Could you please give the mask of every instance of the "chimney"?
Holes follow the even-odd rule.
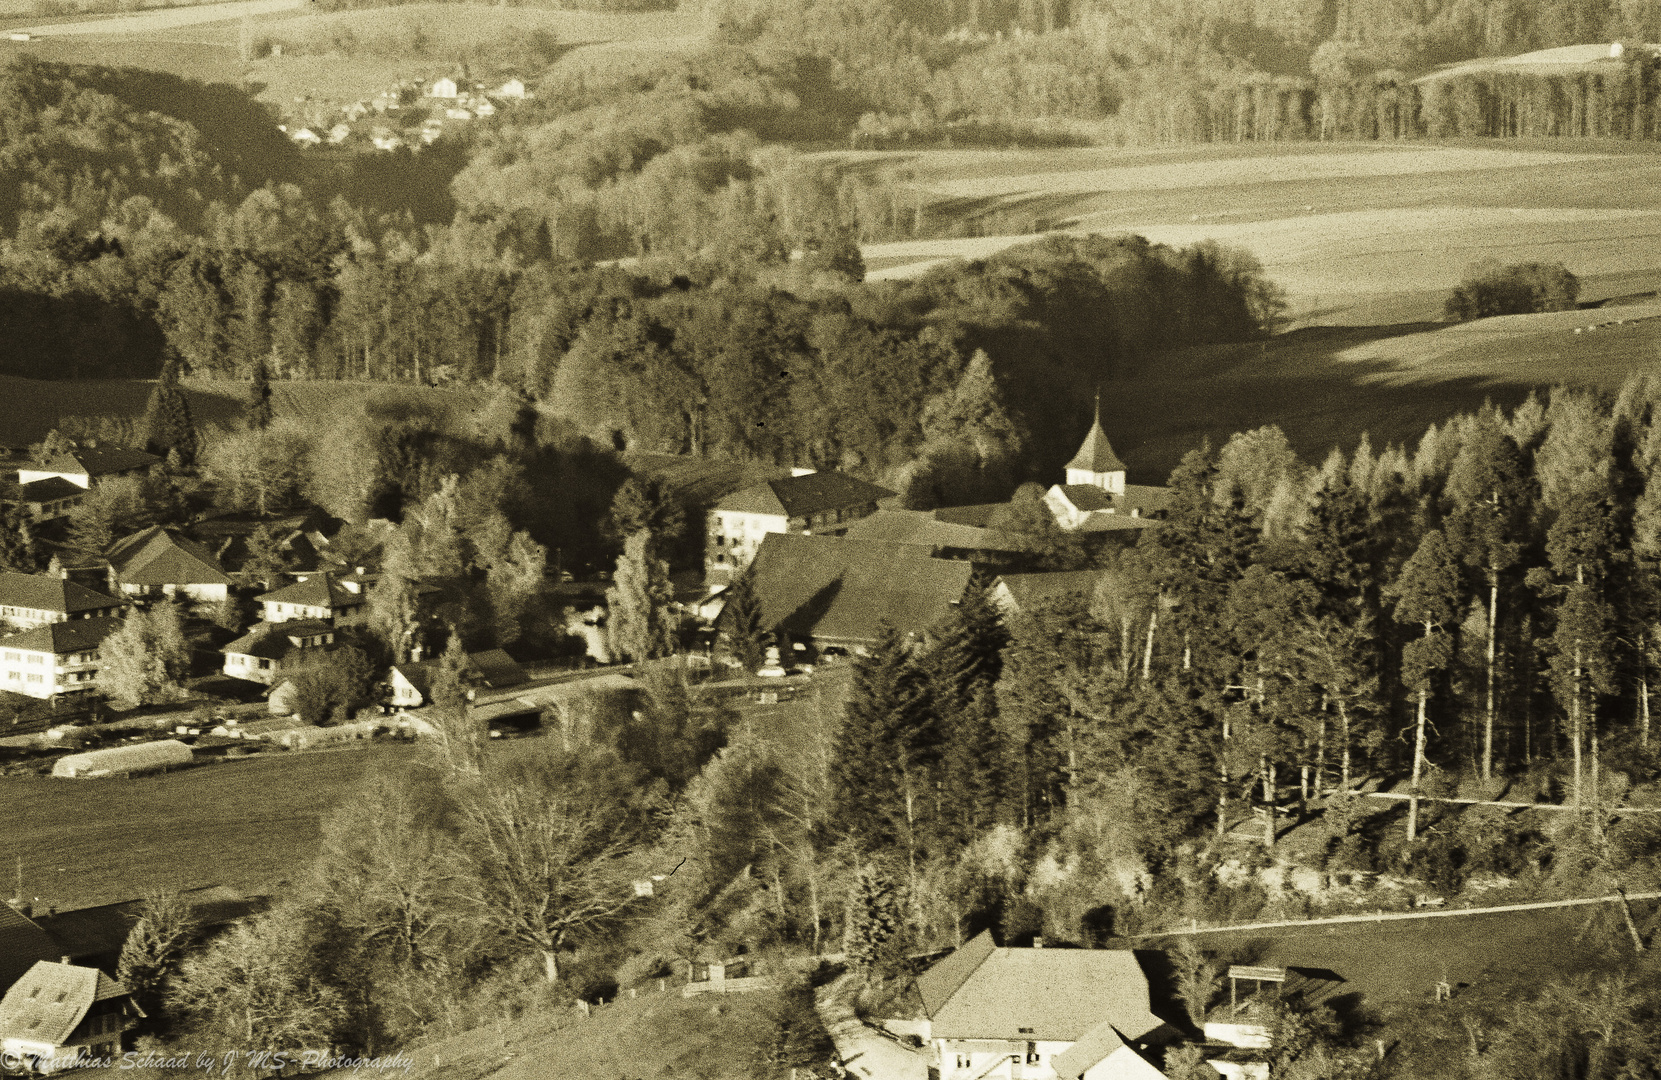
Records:
[[[1036,949],[1040,949],[1044,947],[1044,938],[1041,936],[1034,936],[1032,943],[1032,948]]]
[[[420,663],[423,650],[421,645],[418,643],[411,645],[409,652],[411,663]]]
[[[69,956],[66,955],[61,957],[61,963],[64,965],[71,965],[73,959]]]

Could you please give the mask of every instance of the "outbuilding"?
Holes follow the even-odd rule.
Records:
[[[53,769],[54,777],[91,778],[130,775],[136,773],[159,771],[191,763],[194,754],[189,746],[177,740],[163,740],[113,747],[66,756],[58,760]]]

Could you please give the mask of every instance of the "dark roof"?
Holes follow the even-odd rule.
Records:
[[[294,644],[293,639],[335,633],[335,626],[319,620],[291,620],[282,622],[258,624],[246,634],[224,645],[220,651],[226,654],[248,655],[268,659],[279,660],[302,648]]]
[[[761,514],[781,514],[789,518],[803,517],[826,511],[856,508],[895,496],[895,492],[831,470],[773,480],[734,493],[716,503],[716,509]]]
[[[486,686],[492,689],[498,689],[520,685],[529,679],[521,666],[500,648],[468,654],[467,658],[473,670]]]
[[[51,653],[61,655],[97,649],[105,639],[121,627],[124,619],[118,617],[101,616],[53,623],[0,638],[0,647]]]
[[[1104,489],[1093,485],[1079,484],[1056,485],[1061,492],[1074,507],[1082,511],[1090,512],[1114,508],[1114,500],[1111,494]]]
[[[919,977],[918,986],[930,1019],[932,1037],[950,1039],[996,1039],[1076,1042],[1106,1022],[1127,1040],[1140,1040],[1164,1023],[1150,1011],[1149,983],[1132,950],[992,948],[989,933],[984,933]]]
[[[766,535],[753,563],[754,586],[764,624],[771,629],[800,637],[842,642],[875,642],[885,624],[903,633],[924,633],[948,617],[967,589],[975,567],[967,561],[931,558],[925,548],[879,541],[775,533]]]
[[[874,514],[851,523],[843,533],[848,538],[885,541],[915,545],[934,550],[992,551],[1005,552],[1021,550],[1020,544],[1004,533],[986,528],[940,520],[932,512],[909,510],[878,510]]]
[[[1076,571],[1040,572],[1001,575],[993,584],[994,591],[1000,583],[1006,588],[1018,609],[1023,609],[1033,604],[1065,597],[1081,597],[1087,601],[1092,598],[1098,583],[1105,574],[1097,569]]]
[[[262,602],[287,603],[334,609],[354,606],[365,602],[365,597],[361,592],[355,593],[338,584],[330,572],[317,572],[309,575],[290,585],[261,595],[256,599]]]
[[[58,947],[52,956],[66,955],[77,961],[106,961],[113,966],[133,926],[145,910],[145,900],[131,899],[115,903],[56,912],[37,921]],[[203,926],[218,926],[263,910],[270,905],[264,898],[248,898],[222,886],[186,890],[181,897],[189,903],[191,917]],[[247,745],[243,740],[226,740],[234,745]],[[200,750],[204,740],[197,740],[196,749]]]
[[[12,606],[72,615],[88,611],[106,610],[123,606],[123,601],[51,574],[0,573],[0,606]]]
[[[176,530],[157,525],[117,541],[107,552],[119,582],[143,586],[206,584],[231,584],[231,580],[224,572],[214,555],[199,543]]]
[[[112,445],[78,445],[68,452],[56,455],[45,460],[21,465],[25,470],[70,473],[82,473],[94,477],[148,467],[161,461],[159,457],[140,451]]]
[[[126,988],[97,969],[50,961],[38,961],[0,998],[0,1037],[23,1039],[59,1046],[64,1045],[95,1002],[128,995]]]
[[[1078,453],[1066,465],[1066,469],[1083,470],[1097,473],[1124,472],[1126,467],[1114,452],[1101,426],[1098,414]]]
[[[1010,506],[1006,501],[1000,503],[978,504],[941,508],[932,511],[934,517],[943,522],[987,528],[996,514]]]
[[[83,496],[87,493],[86,489],[62,477],[53,476],[21,485],[17,490],[17,497],[26,502],[43,503],[79,496]]]
[[[57,959],[61,955],[58,945],[45,930],[5,902],[0,901],[0,988],[11,987],[36,961]]]

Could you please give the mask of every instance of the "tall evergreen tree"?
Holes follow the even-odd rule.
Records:
[[[608,646],[615,658],[642,661],[670,655],[674,647],[674,629],[670,619],[669,604],[672,594],[667,563],[651,553],[651,531],[642,529],[630,536],[618,561],[612,587],[607,590],[608,619],[607,628]]]
[[[719,641],[722,654],[749,674],[754,674],[765,663],[766,651],[773,639],[763,621],[759,601],[754,588],[754,573],[747,567],[729,586],[719,620]]]
[[[171,353],[164,362],[160,377],[148,401],[141,428],[144,434],[145,446],[149,452],[168,457],[176,455],[180,465],[188,467],[194,463],[198,447],[197,433],[191,416],[188,400],[180,384],[181,365],[177,354]]]
[[[1452,639],[1442,628],[1456,617],[1458,598],[1458,571],[1444,534],[1439,529],[1427,532],[1416,550],[1386,591],[1395,604],[1394,617],[1397,622],[1420,627],[1420,636],[1403,649],[1402,682],[1416,697],[1417,705],[1408,824],[1408,841],[1416,840],[1420,784],[1426,761],[1427,702],[1439,674],[1446,670],[1452,658]]]
[[[832,817],[838,829],[869,852],[897,844],[907,849],[913,867],[930,802],[926,755],[931,747],[927,710],[923,706],[920,674],[906,640],[893,628],[886,628],[872,652],[855,663],[852,683],[834,750],[835,810]]]
[[[999,677],[1002,650],[1008,639],[999,614],[983,588],[972,586],[928,653],[925,664],[927,703],[940,744],[940,770],[941,830],[957,843],[967,843],[992,822],[999,802],[1000,746],[993,718],[992,689]]]
[[[273,418],[272,393],[268,365],[263,358],[255,361],[251,383],[247,419],[250,427],[259,430],[268,428]]]

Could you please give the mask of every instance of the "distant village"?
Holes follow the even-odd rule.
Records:
[[[444,75],[430,81],[410,80],[396,85],[372,97],[337,108],[297,98],[297,111],[307,119],[303,124],[281,124],[278,128],[299,146],[371,147],[384,153],[404,148],[417,150],[436,141],[447,125],[494,117],[499,110],[534,96],[521,79],[513,76],[497,86]]]

